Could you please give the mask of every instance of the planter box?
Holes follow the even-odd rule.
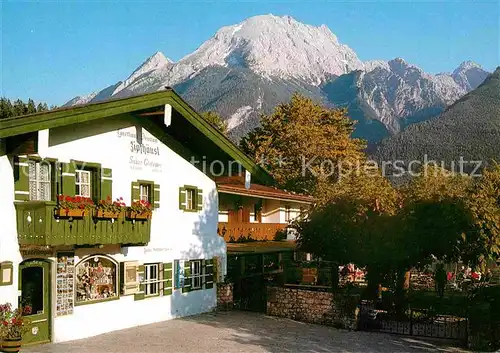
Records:
[[[6,340],[0,341],[0,348],[2,352],[19,352],[21,347],[22,342],[21,339],[17,339],[19,340]]]
[[[152,212],[151,211],[145,212],[141,212],[127,211],[126,216],[127,218],[131,219],[135,219],[146,220],[151,218],[152,214]]]
[[[55,216],[62,217],[69,217],[80,218],[85,216],[88,215],[88,210],[76,209],[68,209],[56,208],[54,212]]]
[[[105,219],[111,219],[122,218],[123,216],[123,212],[119,211],[119,212],[108,211],[102,210],[96,210],[94,214],[95,219],[96,218]]]

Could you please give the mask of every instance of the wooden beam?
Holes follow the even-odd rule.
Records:
[[[158,111],[154,112],[148,112],[136,114],[133,115],[140,117],[158,116],[163,116],[165,114],[164,111]]]

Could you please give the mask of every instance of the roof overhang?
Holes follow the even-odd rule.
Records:
[[[259,181],[268,185],[274,183],[272,177],[261,167],[255,163],[224,135],[203,118],[176,93],[171,89],[167,88],[166,90],[142,95],[71,107],[58,109],[50,111],[0,120],[0,138],[7,138],[33,133],[37,131],[93,121],[121,115],[128,115],[149,131],[154,130],[155,137],[165,140],[179,142],[186,151],[199,150],[198,156],[206,150],[210,151],[212,159],[222,155],[227,160],[237,161]],[[167,127],[162,116],[155,115],[145,116],[148,112],[162,112],[167,103],[172,107],[177,123]],[[193,146],[193,140],[197,138],[197,146]]]
[[[238,195],[243,196],[254,197],[284,201],[299,203],[308,204],[312,204],[314,200],[312,197],[303,195],[274,193],[270,192],[250,189],[246,189],[236,188],[230,186],[224,185],[218,185],[217,189],[219,193]]]

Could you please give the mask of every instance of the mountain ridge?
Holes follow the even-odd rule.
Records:
[[[180,94],[199,111],[214,110],[230,123],[233,138],[237,139],[259,124],[259,114],[270,113],[276,104],[289,99],[294,90],[301,92],[327,105],[346,106],[353,119],[359,120],[358,131],[370,142],[377,142],[382,138],[401,131],[410,124],[426,119],[439,113],[447,106],[481,83],[488,74],[477,64],[466,60],[450,74],[431,75],[400,58],[387,61],[377,60],[362,62],[351,48],[340,43],[336,35],[325,25],[315,26],[304,24],[287,15],[281,17],[270,14],[251,17],[237,24],[223,27],[193,52],[174,62],[160,52],[156,52],[135,69],[126,79],[90,95],[76,97],[69,101],[67,105],[81,104],[160,90],[167,85],[180,90]],[[251,90],[267,92],[263,95],[249,94],[234,94],[229,87],[237,92]],[[350,96],[343,94],[344,100],[332,96],[332,92],[350,91]],[[225,82],[222,71],[231,76],[230,82]],[[338,86],[349,82],[353,87]],[[338,80],[347,74],[353,77]],[[214,80],[210,85],[209,78]]]

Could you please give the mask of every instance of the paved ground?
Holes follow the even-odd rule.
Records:
[[[206,314],[113,332],[89,339],[55,344],[42,345],[23,349],[25,353],[139,353],[181,352],[192,353],[234,353],[238,352],[251,353],[269,352],[274,353],[295,352],[299,353],[360,352],[461,352],[457,349],[407,337],[364,332],[352,332],[316,325],[301,323],[289,320],[270,317],[255,313],[233,311]]]

